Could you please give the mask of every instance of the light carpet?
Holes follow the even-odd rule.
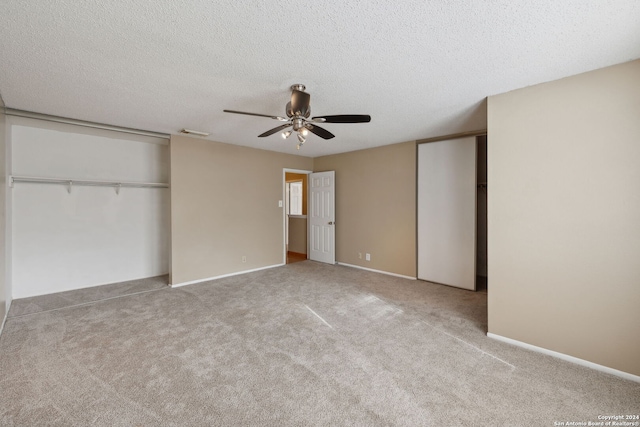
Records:
[[[486,338],[486,293],[477,293],[350,268],[304,262],[174,289],[123,287],[125,294],[106,290],[108,298],[95,301],[65,297],[72,302],[50,308],[34,299],[26,311],[17,300],[13,307],[0,340],[0,424],[8,426],[367,426],[552,426],[557,422],[597,420],[598,415],[640,413],[640,384]],[[48,311],[35,312],[34,305]]]

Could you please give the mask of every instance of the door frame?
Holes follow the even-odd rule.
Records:
[[[292,173],[303,174],[307,175],[314,172],[310,170],[306,170],[287,168],[283,168],[282,179],[282,218],[283,232],[282,236],[283,258],[283,262],[286,266],[287,256],[286,227],[287,216],[286,211],[285,205],[286,195],[286,173]],[[309,249],[308,222],[307,225],[307,260],[309,255]],[[309,198],[307,193],[307,213],[308,211]],[[308,193],[308,187],[307,190]]]

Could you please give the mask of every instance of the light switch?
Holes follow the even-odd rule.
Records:
[[[278,207],[282,208],[283,206],[283,202],[284,201],[280,200],[278,202]]]

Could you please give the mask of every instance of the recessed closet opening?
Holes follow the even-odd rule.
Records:
[[[11,115],[7,120],[10,138],[9,200],[10,212],[12,298],[19,299],[133,280],[164,276],[169,273],[170,233],[169,152],[168,139],[161,135],[153,136]]]

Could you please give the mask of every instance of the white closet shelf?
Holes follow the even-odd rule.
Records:
[[[169,183],[163,183],[142,182],[122,181],[90,180],[80,179],[54,178],[12,175],[9,180],[9,184],[12,188],[15,183],[34,183],[57,184],[67,185],[70,193],[72,186],[97,186],[116,187],[116,193],[119,193],[119,189],[123,187],[136,188],[169,188]]]

